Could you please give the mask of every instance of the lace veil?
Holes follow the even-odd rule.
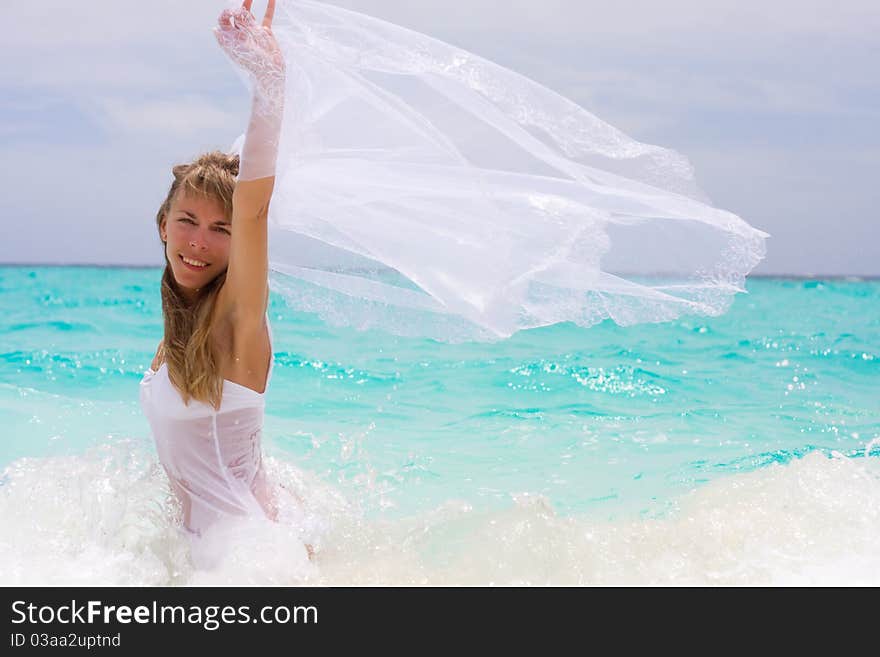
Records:
[[[689,160],[673,150],[636,141],[573,102],[515,72],[436,39],[369,16],[310,0],[278,0],[273,29],[285,62],[284,114],[278,153],[275,193],[270,208],[270,286],[296,308],[317,313],[331,323],[449,341],[500,339],[519,330],[568,321],[587,327],[609,318],[621,325],[671,320],[685,314],[716,316],[726,311],[751,269],[765,256],[765,234],[729,211],[715,208],[697,186]],[[243,137],[232,148],[240,151]]]

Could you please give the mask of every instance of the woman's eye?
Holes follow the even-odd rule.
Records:
[[[184,222],[190,223],[194,223],[192,219],[184,217],[185,218],[180,218],[179,221]]]

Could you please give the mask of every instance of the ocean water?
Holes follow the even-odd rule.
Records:
[[[207,573],[193,567],[138,398],[138,384],[162,336],[159,269],[0,266],[0,585],[19,584],[809,584],[880,584],[880,281],[752,279],[726,315],[623,328],[609,321],[587,330],[566,324],[526,331],[498,343],[449,344],[331,326],[272,293],[269,311],[275,337],[275,368],[267,399],[263,446],[271,476],[297,491],[322,529],[312,563],[286,527],[243,527],[223,566]]]

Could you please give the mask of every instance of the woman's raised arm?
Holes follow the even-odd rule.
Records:
[[[253,92],[251,114],[242,149],[239,174],[233,198],[232,240],[224,294],[236,312],[236,324],[252,321],[261,327],[268,296],[268,207],[274,187],[277,153],[284,108],[285,82],[284,58],[271,30],[276,0],[270,0],[262,23],[258,25],[250,10],[253,0],[246,0],[238,10],[224,10],[214,31],[220,45],[234,63],[249,76]]]

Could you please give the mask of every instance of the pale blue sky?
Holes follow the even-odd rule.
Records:
[[[773,0],[771,8],[756,0],[617,0],[612,4],[579,0],[334,0],[337,4],[425,32],[520,72],[569,97],[638,140],[680,150],[694,163],[698,182],[718,206],[737,213],[754,226],[770,233],[768,256],[755,273],[880,275],[880,79],[880,4],[874,0]],[[246,90],[216,44],[210,31],[225,0],[98,0],[86,3],[47,0],[4,7],[7,29],[0,45],[0,172],[6,184],[0,262],[158,264],[163,262],[154,216],[170,182],[170,166],[212,148],[227,149],[247,120]],[[254,12],[261,16],[266,0],[256,0]]]

